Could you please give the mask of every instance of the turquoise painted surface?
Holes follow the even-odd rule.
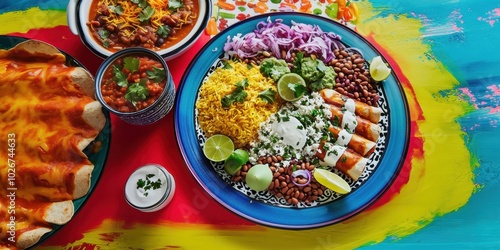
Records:
[[[500,216],[497,211],[500,206],[500,170],[498,141],[500,141],[500,9],[500,2],[484,0],[480,1],[380,1],[371,1],[375,8],[381,10],[380,16],[391,14],[404,15],[422,20],[424,25],[421,30],[423,41],[431,46],[433,56],[445,66],[457,79],[457,88],[442,94],[444,98],[448,95],[459,95],[475,108],[457,120],[466,134],[464,139],[473,159],[476,159],[479,166],[474,170],[475,180],[479,188],[466,205],[457,211],[437,218],[431,224],[411,235],[400,239],[391,238],[379,244],[364,247],[361,249],[420,249],[424,248],[435,249],[500,249]]]

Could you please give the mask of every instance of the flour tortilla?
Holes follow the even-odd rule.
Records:
[[[73,202],[70,200],[66,201],[50,203],[46,209],[45,215],[43,217],[44,222],[60,225],[66,224],[72,217],[74,213],[74,209]],[[16,242],[18,248],[23,249],[27,248],[37,243],[43,235],[51,231],[51,228],[43,227],[37,227],[37,228],[22,232],[19,235]]]
[[[87,194],[88,190],[90,189],[91,183],[91,175],[94,168],[94,166],[92,165],[84,165],[76,174],[74,180],[75,189],[72,195],[74,200],[82,197]]]
[[[355,152],[361,155],[361,156],[368,157],[373,153],[375,149],[376,143],[356,134],[353,134],[351,139],[348,144],[348,148],[352,149]],[[330,127],[329,130],[331,132],[338,138],[340,131],[343,130],[339,127]]]
[[[69,201],[54,202],[49,205],[43,218],[46,222],[54,224],[61,225],[66,224],[72,217],[74,213],[74,206],[72,201],[68,200]]]
[[[41,227],[27,231],[21,233],[17,239],[16,246],[21,249],[24,249],[29,247],[32,246],[38,242],[43,235],[51,231],[52,229],[44,227]]]
[[[65,62],[65,56],[55,47],[47,43],[41,41],[35,40],[28,40],[18,44],[12,48],[7,51],[7,57],[13,57],[17,59],[26,60],[30,60],[51,61],[53,60],[59,62]]]
[[[373,142],[377,141],[380,135],[381,131],[381,127],[377,124],[370,121],[364,118],[357,116],[356,115],[356,120],[358,124],[355,129],[354,133],[365,138]],[[330,105],[330,110],[332,114],[333,117],[337,117],[339,120],[340,124],[343,118],[343,112],[341,107],[333,105]]]
[[[355,106],[355,114],[376,124],[380,121],[381,116],[382,112],[381,108],[368,105],[360,101],[354,100]],[[328,103],[342,107],[344,106],[344,100],[345,96],[336,91],[332,89],[324,89],[320,91],[320,93],[324,100]]]

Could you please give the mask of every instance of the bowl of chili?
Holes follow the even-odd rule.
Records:
[[[134,48],[127,48],[117,52],[106,59],[99,68],[96,75],[95,80],[96,97],[106,109],[128,123],[138,125],[145,125],[153,123],[161,119],[172,109],[175,98],[175,86],[165,60],[157,53],[145,48],[138,47]]]
[[[132,47],[143,47],[155,51],[167,60],[173,59],[192,46],[204,30],[211,15],[211,7],[210,0],[88,0],[69,0],[67,11],[68,26],[75,35],[79,35],[83,43],[95,54],[101,58],[105,58],[122,49]]]

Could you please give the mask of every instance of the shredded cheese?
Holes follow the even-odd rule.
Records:
[[[130,37],[136,34],[138,29],[147,30],[142,25],[139,18],[144,9],[129,0],[100,0],[97,6],[108,6],[110,13],[111,14],[104,19],[109,23],[115,25],[125,36]],[[163,25],[162,18],[173,14],[168,5],[168,1],[162,0],[147,0],[148,5],[154,10],[153,15],[149,18],[149,22],[152,28],[156,30]],[[179,20],[178,26],[173,28],[180,29],[183,24],[187,23],[189,18],[194,16],[194,12],[189,15],[185,15],[184,18]],[[121,13],[117,13],[113,8],[109,8],[110,5],[116,8],[121,7],[123,11]]]

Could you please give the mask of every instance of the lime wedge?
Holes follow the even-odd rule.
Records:
[[[370,64],[369,68],[371,77],[376,81],[382,81],[388,78],[391,72],[391,70],[387,65],[382,59],[380,56],[378,56],[373,58]]]
[[[303,78],[299,75],[295,73],[287,73],[282,76],[278,81],[277,85],[278,93],[285,101],[295,101],[301,98],[305,91],[306,84]]]
[[[224,167],[225,170],[228,174],[233,175],[238,171],[241,169],[242,165],[246,163],[249,159],[249,156],[247,151],[242,149],[237,149],[225,160]]]
[[[245,180],[248,186],[252,189],[256,191],[262,191],[267,189],[271,183],[273,178],[273,174],[268,165],[260,164],[251,167],[247,173]]]
[[[328,170],[322,169],[318,169],[318,168],[314,170],[313,175],[316,180],[317,181],[321,184],[335,192],[339,193],[340,194],[346,194],[350,192],[351,188],[347,182],[342,178],[338,175]]]
[[[211,161],[218,162],[226,160],[232,153],[234,149],[234,145],[232,140],[228,137],[224,135],[220,134],[216,134],[207,139],[203,148],[204,155]]]

